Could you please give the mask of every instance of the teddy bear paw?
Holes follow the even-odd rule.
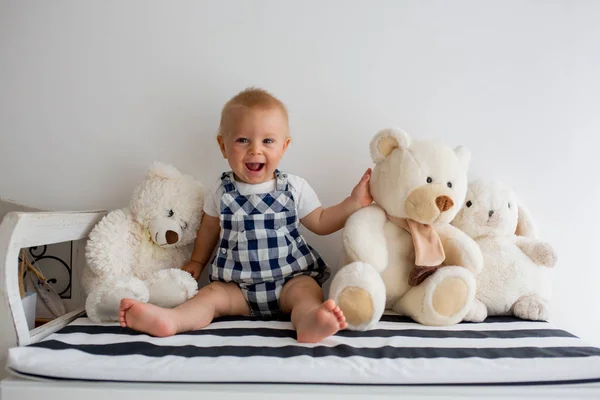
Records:
[[[487,317],[487,308],[479,299],[475,299],[472,307],[465,317],[463,321],[476,322],[480,322],[484,321]]]
[[[543,300],[535,296],[523,296],[515,303],[513,311],[514,315],[521,319],[532,320],[547,320],[549,317],[549,311],[547,303]]]
[[[98,287],[88,295],[85,306],[88,317],[95,322],[99,322],[118,321],[119,315],[119,309],[120,303],[123,298],[130,298],[142,302],[147,302],[149,297],[148,291],[145,285],[140,281],[135,278],[131,278],[112,285],[109,284]]]
[[[552,246],[547,243],[543,242],[536,245],[535,250],[536,260],[538,264],[550,267],[554,267],[557,260],[557,256]]]
[[[158,271],[146,280],[149,292],[149,302],[155,305],[167,308],[173,308],[192,298],[198,292],[198,283],[190,274],[180,269],[172,268]]]
[[[368,291],[358,287],[349,287],[342,290],[338,297],[338,305],[344,314],[348,323],[355,326],[359,326],[368,323],[373,318],[374,310],[373,301]]]

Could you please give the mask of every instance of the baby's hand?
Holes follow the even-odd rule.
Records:
[[[203,269],[204,265],[196,261],[192,260],[182,267],[182,270],[187,272],[191,274],[192,275],[194,279],[198,280]]]
[[[369,205],[373,202],[373,198],[370,193],[369,185],[369,181],[371,176],[371,169],[369,168],[361,178],[359,182],[354,188],[350,196],[350,197],[360,205],[360,207],[365,207]]]

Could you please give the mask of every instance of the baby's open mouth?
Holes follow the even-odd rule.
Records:
[[[248,170],[255,172],[261,171],[265,164],[263,163],[246,163],[245,165]]]

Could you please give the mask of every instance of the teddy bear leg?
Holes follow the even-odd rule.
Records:
[[[354,262],[341,268],[332,281],[329,298],[334,300],[343,312],[348,324],[348,329],[355,330],[367,330],[371,328],[378,322],[382,315],[385,308],[385,286],[379,274],[371,265],[360,262]]]
[[[96,287],[87,297],[85,306],[88,317],[95,322],[99,322],[118,321],[119,313],[120,303],[123,298],[131,298],[143,302],[147,302],[149,297],[148,289],[142,281],[133,277],[121,278],[118,280],[108,281]]]
[[[529,320],[548,320],[549,316],[549,307],[547,302],[535,295],[522,296],[514,305],[513,314],[519,318]]]
[[[152,304],[167,308],[172,308],[181,304],[194,296],[198,290],[198,282],[187,272],[179,269],[171,268],[158,271],[149,277],[145,282],[149,291],[149,298],[148,302]]]
[[[476,292],[476,284],[474,276],[465,267],[444,267],[437,271],[418,286],[414,286],[394,304],[394,310],[404,315],[409,316],[421,324],[441,326],[455,324],[463,320],[471,308]]]

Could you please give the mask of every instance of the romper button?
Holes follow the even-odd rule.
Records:
[[[223,254],[226,254],[227,250],[226,252],[226,249],[222,248],[224,249],[221,249],[221,253]]]
[[[295,240],[299,243],[300,243],[302,239],[300,238],[302,237],[299,237]]]

